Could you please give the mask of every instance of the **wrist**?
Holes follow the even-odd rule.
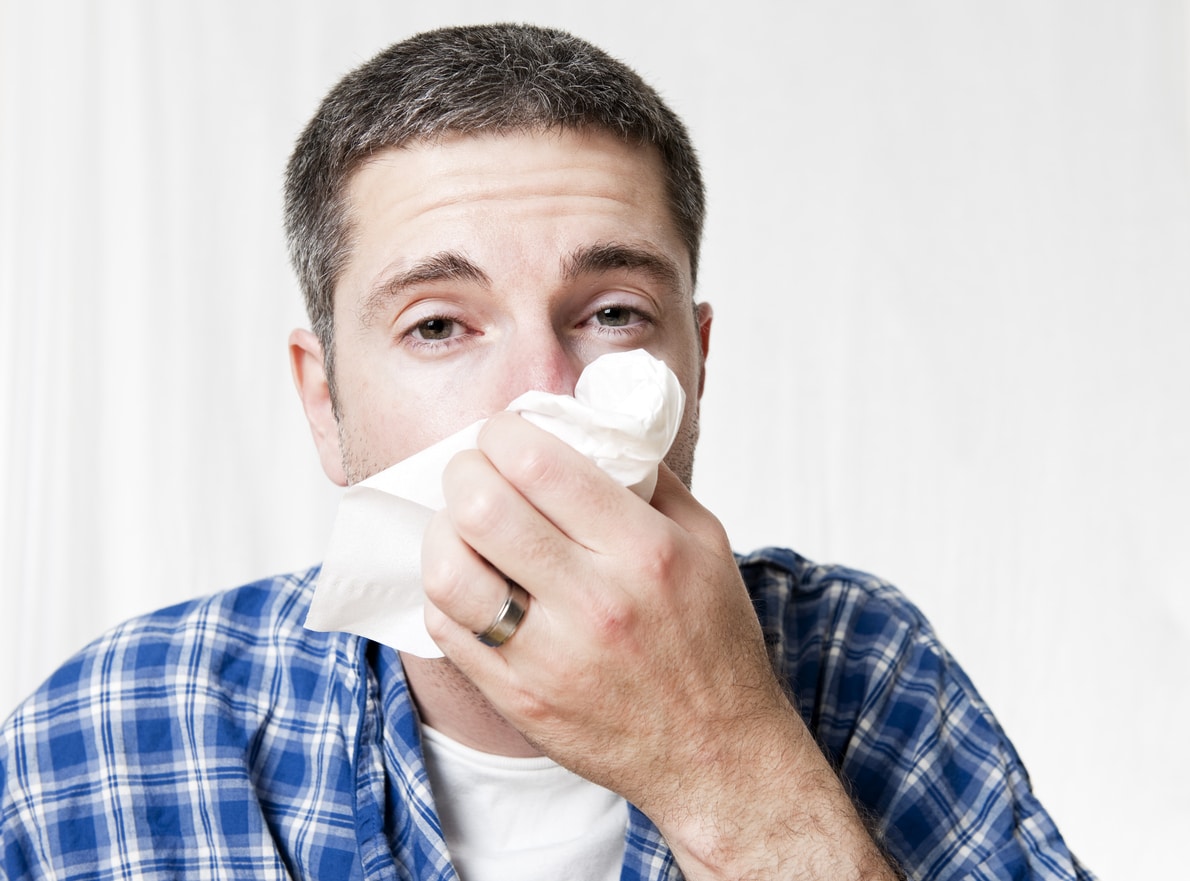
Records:
[[[750,719],[748,733],[731,755],[718,755],[708,762],[692,786],[683,786],[681,801],[656,821],[688,881],[703,879],[894,879],[898,877],[865,826],[843,786],[796,712],[786,701],[788,710],[763,723]]]

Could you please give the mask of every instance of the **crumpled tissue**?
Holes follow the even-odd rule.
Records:
[[[343,494],[305,626],[315,631],[348,631],[420,657],[434,658],[443,656],[424,626],[425,597],[421,582],[421,540],[432,514],[445,506],[441,484],[442,471],[458,451],[475,448],[483,419],[347,489]],[[649,501],[656,486],[658,466],[675,438],[686,401],[679,381],[664,363],[640,349],[603,355],[588,365],[578,379],[573,397],[529,390],[511,402],[507,408],[560,438],[600,466],[612,478]]]

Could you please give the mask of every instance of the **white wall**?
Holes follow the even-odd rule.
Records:
[[[294,137],[332,80],[388,43],[427,26],[503,18],[569,27],[623,57],[661,88],[691,125],[704,160],[712,201],[700,292],[717,310],[695,491],[724,520],[739,549],[775,542],[892,578],[925,610],[1001,717],[1073,848],[1104,877],[1160,877],[1176,869],[1172,839],[1188,827],[1187,688],[1190,600],[1181,580],[1190,565],[1190,151],[1187,138],[1188,26],[1185,0],[779,3],[748,0],[691,13],[692,3],[435,2],[433,12],[374,2],[37,3],[0,0],[0,584],[0,716],[79,645],[125,616],[320,558],[337,497],[320,472],[286,373],[285,333],[305,319],[285,261],[279,219],[280,171]]]

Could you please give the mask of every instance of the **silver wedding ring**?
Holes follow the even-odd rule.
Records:
[[[508,580],[509,594],[487,630],[477,634],[477,638],[487,646],[498,647],[505,643],[515,632],[523,619],[529,603],[529,594],[517,583]]]

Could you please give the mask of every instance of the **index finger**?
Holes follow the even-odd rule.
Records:
[[[490,418],[480,433],[478,447],[501,474],[536,509],[569,539],[593,551],[622,550],[624,529],[634,523],[644,526],[643,520],[659,515],[632,492],[612,479],[593,462],[560,439],[513,413],[500,413]]]

